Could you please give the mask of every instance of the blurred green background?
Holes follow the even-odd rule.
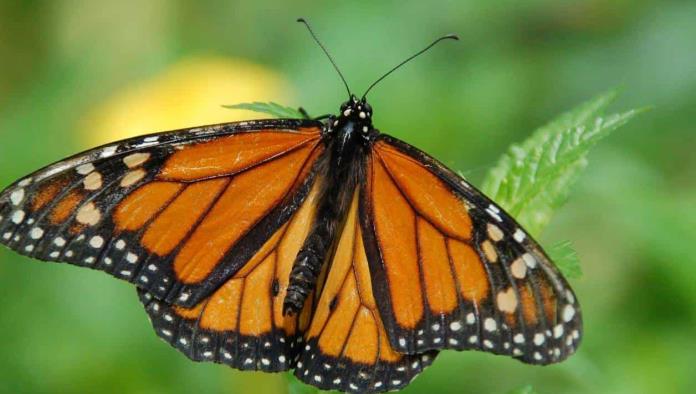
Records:
[[[336,75],[295,17],[306,16],[332,52],[357,93],[388,68],[443,33],[457,32],[462,41],[445,43],[386,80],[371,95],[377,128],[423,148],[478,184],[504,150],[559,113],[613,86],[624,89],[614,110],[651,105],[653,109],[611,136],[591,153],[589,167],[542,238],[542,245],[572,239],[586,273],[573,283],[584,309],[585,339],[577,355],[561,365],[540,368],[481,353],[446,352],[404,391],[411,393],[504,393],[530,383],[540,393],[691,393],[696,385],[696,159],[696,2],[671,0],[499,1],[364,1],[338,2],[121,0],[5,1],[0,4],[0,187],[50,162],[109,139],[209,121],[233,120],[244,115],[218,106],[262,98],[305,108],[316,115],[335,111],[346,95]],[[192,393],[283,393],[289,390],[282,374],[242,373],[220,365],[195,364],[156,338],[131,286],[97,272],[27,260],[5,249],[0,251],[0,391],[16,393]]]

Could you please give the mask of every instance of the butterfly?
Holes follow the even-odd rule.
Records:
[[[506,212],[460,176],[424,152],[375,128],[366,94],[381,78],[360,99],[351,93],[337,114],[322,118],[256,120],[204,126],[137,137],[95,148],[48,166],[10,185],[0,195],[0,242],[23,255],[100,270],[134,284],[157,335],[191,359],[225,364],[238,369],[274,372],[293,370],[297,378],[318,388],[354,392],[379,392],[403,388],[431,363],[441,349],[474,350],[509,356],[525,363],[541,365],[560,362],[576,351],[582,336],[581,310],[572,289],[536,241]],[[445,36],[391,70],[385,76],[437,43]],[[326,52],[307,23],[310,33]]]

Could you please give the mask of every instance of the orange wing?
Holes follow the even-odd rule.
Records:
[[[325,389],[355,392],[378,392],[403,388],[434,359],[436,351],[417,355],[404,355],[396,352],[390,344],[377,307],[378,302],[373,295],[373,287],[383,285],[373,281],[368,267],[358,215],[358,193],[356,192],[333,259],[330,264],[310,325],[305,335],[305,345],[301,352],[296,366],[295,375],[306,383]]]
[[[320,182],[316,182],[310,193],[294,216],[271,237],[237,273],[212,294],[191,308],[173,306],[162,302],[145,291],[139,290],[140,297],[158,335],[193,360],[223,363],[242,370],[260,370],[272,372],[287,370],[294,365],[295,355],[301,347],[301,334],[307,327],[313,302],[310,296],[302,313],[295,316],[283,316],[282,307],[288,284],[291,269],[297,254],[310,229],[315,213],[315,207]]]
[[[361,214],[365,243],[377,304],[391,344],[398,352],[416,354],[432,349],[475,349],[512,356],[525,362],[543,364],[558,362],[574,352],[579,343],[581,328],[580,310],[572,290],[535,241],[507,214],[465,181],[425,154],[406,144],[387,136],[381,136],[374,146],[367,170],[368,180],[362,191]]]
[[[192,307],[242,268],[255,253],[293,214],[307,194],[323,149],[320,123],[311,121],[269,120],[225,124],[152,135],[124,141],[89,151],[43,169],[12,185],[0,195],[0,241],[21,253],[40,259],[58,261],[99,269],[136,284],[166,302]]]

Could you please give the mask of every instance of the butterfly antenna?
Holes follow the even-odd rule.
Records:
[[[339,75],[347,90],[349,98],[353,95],[352,94],[346,81],[346,80],[337,65],[333,58],[329,53],[325,47],[320,41],[307,21],[303,18],[298,18],[297,21],[304,24],[315,41],[321,48],[328,58]]]
[[[371,84],[362,96],[363,100],[370,90],[389,75],[407,63],[425,52],[437,44],[441,41],[448,39],[459,40],[458,36],[454,34],[448,34],[437,39],[430,44],[426,47],[403,61],[394,67],[373,83]]]

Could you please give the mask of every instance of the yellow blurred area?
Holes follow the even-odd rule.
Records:
[[[290,96],[287,84],[280,75],[267,68],[239,59],[209,56],[185,58],[149,80],[140,81],[128,86],[96,107],[93,112],[87,115],[81,128],[85,136],[84,145],[89,147],[143,134],[209,124],[263,117],[263,115],[249,111],[225,109],[220,105],[257,101],[267,101],[286,102]]]

